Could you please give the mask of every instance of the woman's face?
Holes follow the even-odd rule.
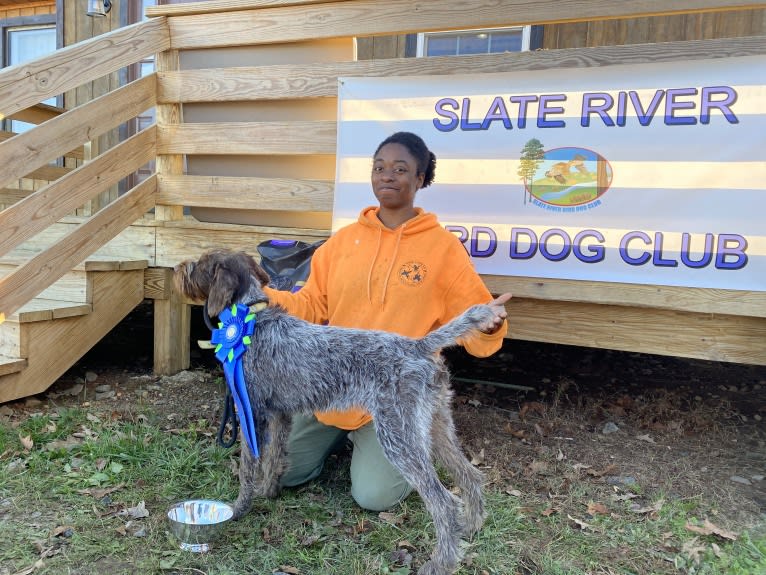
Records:
[[[371,181],[374,194],[382,208],[391,209],[411,208],[414,204],[415,193],[423,184],[424,174],[418,174],[417,162],[405,146],[395,143],[389,143],[382,147],[373,159]]]

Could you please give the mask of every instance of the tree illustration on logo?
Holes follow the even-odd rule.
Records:
[[[517,173],[522,179],[524,183],[524,205],[527,201],[527,190],[529,193],[531,202],[531,188],[533,179],[537,169],[544,159],[544,150],[543,145],[537,138],[531,138],[525,145],[521,152],[520,163]]]

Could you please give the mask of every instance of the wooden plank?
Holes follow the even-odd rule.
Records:
[[[609,0],[540,0],[532,3],[527,0],[473,0],[469,6],[462,0],[421,0],[414,11],[411,0],[356,0],[350,1],[169,17],[168,21],[173,49],[184,49],[262,44],[323,38],[413,33],[426,31],[583,21],[693,12],[750,9],[766,7],[766,3],[754,0],[643,0],[639,2],[613,2]]]
[[[327,121],[313,121],[276,122],[215,122],[194,124],[158,125],[157,140],[157,154],[207,154],[214,155],[237,154],[273,154],[290,155],[313,154],[334,154],[336,147],[336,123]]]
[[[145,261],[152,266],[154,262],[154,228],[156,224],[154,218],[150,215],[135,222],[97,250],[94,254],[88,256],[87,261],[97,258],[110,258],[117,262],[132,261]],[[19,255],[21,261],[14,262],[16,266],[20,265],[30,258],[60,241],[88,220],[84,216],[67,216],[57,223],[44,230],[11,252]],[[79,263],[71,269],[79,269],[84,270],[86,264]],[[0,257],[0,265],[8,259],[7,255]]]
[[[7,252],[41,231],[75,209],[107,187],[116,183],[125,176],[151,160],[154,156],[155,129],[151,127],[134,136],[90,162],[73,171],[65,177],[34,193],[10,208],[0,213],[0,254]]]
[[[87,273],[83,270],[78,270],[76,267],[42,291],[37,297],[46,299],[86,303],[90,302],[91,292],[91,285]],[[9,275],[31,258],[29,257],[16,262],[10,262],[3,258],[0,262],[0,278],[4,277]]]
[[[7,116],[105,75],[169,48],[170,43],[166,19],[160,18],[134,24],[56,51],[51,55],[0,70],[0,114]]]
[[[204,223],[179,223],[174,225],[170,224],[157,229],[157,266],[173,267],[184,260],[198,257],[205,251],[215,247],[243,250],[256,256],[256,247],[260,242],[276,238],[303,241],[310,243],[329,238],[329,230],[316,230],[293,228],[273,228],[269,227]]]
[[[509,303],[509,336],[517,339],[675,356],[751,364],[766,365],[766,319],[714,314],[705,314],[633,307],[513,298]]]
[[[90,313],[92,307],[90,303],[73,302],[35,298],[10,315],[8,319],[20,323],[29,323],[37,321],[48,321],[68,317],[73,317]]]
[[[54,181],[68,174],[72,171],[72,168],[49,165],[45,165],[28,173],[24,178],[29,179],[44,180],[48,182]]]
[[[232,209],[251,209],[301,211],[332,211],[333,201],[334,182],[321,180],[306,180],[279,178],[170,175],[159,175],[157,203],[174,205],[212,207],[224,207]]]
[[[162,299],[154,299],[154,354],[153,371],[158,374],[172,374],[189,367],[190,359],[190,347],[189,340],[191,311],[172,280],[173,270],[166,267],[163,271],[165,276],[163,282],[169,293],[169,297]],[[184,338],[178,335],[184,333]]]
[[[155,105],[156,83],[153,75],[138,80],[76,108],[44,124],[17,136],[11,140],[0,143],[0,165],[7,166],[0,177],[0,186],[12,181],[64,154],[71,148],[84,144],[99,135],[133,118]]]
[[[81,160],[83,159],[83,147],[78,147],[68,151],[63,154],[63,157],[67,158],[71,158]],[[3,142],[17,135],[15,132],[0,131],[0,142]]]
[[[8,319],[0,325],[0,356],[18,358],[23,358],[27,357],[27,348],[28,338],[23,333],[19,322]]]
[[[174,373],[189,366],[190,350],[189,338],[190,322],[190,311],[180,298],[177,290],[169,279],[169,270],[165,270],[166,277],[162,280],[167,290],[167,298],[154,300],[154,315],[153,364],[155,372],[165,374]],[[159,153],[156,163],[157,173],[163,175],[176,176],[183,173],[183,157],[177,153]],[[160,105],[157,109],[157,123],[172,129],[182,122],[182,110],[180,104],[176,102]],[[156,205],[154,218],[158,221],[175,221],[183,219],[183,206]],[[160,55],[157,61],[157,70],[162,72],[179,70],[179,55],[177,50],[170,50]]]
[[[165,268],[146,268],[144,275],[144,297],[147,299],[168,299],[170,296],[170,284],[168,280],[168,275]]]
[[[338,78],[345,76],[356,77],[360,76],[379,77],[410,75],[446,75],[476,73],[495,73],[558,68],[573,69],[644,63],[726,58],[737,56],[758,55],[766,53],[766,37],[680,42],[661,44],[635,45],[481,55],[399,59],[233,68],[221,68],[158,72],[158,102],[209,102],[263,100],[293,98],[337,97]]]
[[[156,191],[156,177],[152,176],[119,198],[54,246],[34,257],[14,272],[0,280],[0,299],[2,310],[6,317],[35,296],[52,282],[58,279],[79,262],[87,257],[154,206],[154,198]]]
[[[679,311],[760,317],[766,318],[766,292],[695,288],[586,281],[489,275],[483,275],[482,278],[490,291],[496,294],[510,292],[516,297],[549,301],[561,301],[631,306],[639,308],[654,308]]]
[[[9,205],[14,204],[30,195],[34,191],[30,190],[7,188],[2,188],[0,191],[0,204],[4,204]]]
[[[210,1],[199,1],[191,3],[169,4],[146,7],[146,13],[147,17],[190,15],[195,14],[207,14],[225,11],[230,12],[242,10],[250,10],[254,8],[295,6],[324,3],[329,0],[214,0]]]
[[[25,326],[28,340],[27,350],[29,361],[27,368],[20,372],[5,376],[0,383],[0,403],[42,392],[56,380],[143,300],[143,271],[137,270],[128,272],[115,272],[94,274],[94,289],[93,312],[84,316],[60,319],[54,322],[36,322]]]
[[[8,375],[14,373],[20,372],[27,367],[28,363],[26,359],[13,358],[0,355],[0,376]]]
[[[170,129],[182,122],[182,110],[179,101],[161,103],[156,110],[156,118],[157,124]],[[162,153],[158,148],[158,155],[156,159],[156,170],[159,175],[181,175],[184,170],[184,158],[179,154]],[[173,72],[179,70],[179,55],[177,50],[169,50],[158,55],[156,62],[156,68],[158,72]],[[159,221],[179,220],[183,218],[183,208],[179,206],[170,206],[160,205],[155,208],[155,219]]]
[[[41,124],[64,113],[66,110],[62,108],[42,103],[40,103],[13,114],[8,118],[34,124]]]

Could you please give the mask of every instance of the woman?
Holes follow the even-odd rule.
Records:
[[[473,267],[465,250],[455,236],[441,227],[435,215],[414,206],[416,191],[433,183],[436,159],[419,136],[408,132],[398,132],[383,141],[374,153],[371,180],[372,188],[379,205],[363,209],[357,222],[340,229],[315,252],[306,286],[296,293],[267,290],[272,303],[281,305],[291,313],[308,321],[348,327],[389,331],[412,337],[420,337],[457,316],[473,304],[490,302],[496,313],[495,320],[461,343],[470,354],[479,357],[489,356],[500,348],[506,329],[504,304],[512,297],[506,293],[494,300]],[[284,486],[298,485],[319,476],[326,458],[340,440],[348,436],[354,445],[351,465],[352,495],[361,507],[376,511],[388,509],[408,495],[411,489],[395,468],[388,463],[377,440],[371,416],[362,409],[340,412],[335,411],[295,417],[288,447],[289,467],[282,480]]]

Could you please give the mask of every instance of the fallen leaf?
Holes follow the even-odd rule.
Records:
[[[605,475],[613,473],[617,469],[617,465],[611,464],[602,470],[598,471],[593,469],[586,469],[586,473],[594,477],[601,477]]]
[[[71,537],[74,532],[74,526],[68,525],[63,525],[55,528],[51,533],[51,537],[57,537],[62,536],[67,537]]]
[[[401,525],[404,521],[404,517],[393,513],[387,512],[380,512],[378,515],[379,518],[388,523],[396,526]]]
[[[664,500],[658,500],[655,504],[647,507],[642,507],[637,504],[631,505],[631,511],[637,514],[646,514],[653,519],[657,517],[657,514],[661,509],[664,504]]]
[[[516,489],[509,489],[504,492],[507,494],[516,497],[521,497],[522,495],[521,491],[520,491]]]
[[[353,532],[354,536],[364,533],[369,532],[373,527],[372,523],[366,519],[360,519],[354,527]]]
[[[645,435],[640,435],[636,437],[636,439],[650,443],[654,444],[656,442],[647,434],[643,434]]]
[[[587,504],[587,513],[592,516],[599,515],[599,514],[603,515],[607,515],[609,513],[607,507],[602,503],[597,503],[591,502]]]
[[[144,518],[149,516],[149,512],[146,510],[144,501],[142,501],[134,507],[123,510],[118,515],[122,516],[126,516],[130,518],[135,519]]]
[[[508,422],[505,427],[505,431],[509,433],[515,437],[519,439],[523,439],[526,435],[526,431],[522,429],[516,429]]]
[[[572,521],[579,527],[583,530],[589,529],[593,529],[592,525],[591,525],[584,521],[575,518],[570,515],[567,515],[568,519]]]
[[[546,411],[545,405],[539,402],[525,402],[520,409],[519,414],[519,418],[523,420],[527,414],[531,413],[535,413],[541,416],[544,416]]]
[[[300,545],[304,547],[309,547],[313,545],[319,541],[320,540],[320,536],[315,534],[303,538],[300,542]]]
[[[472,453],[471,465],[476,466],[483,465],[485,461],[485,450],[482,448],[478,454]]]
[[[98,489],[100,488],[90,488],[78,490],[77,492],[84,495],[89,495],[97,499],[102,499],[106,496],[110,494],[123,488],[126,484],[122,483],[113,487]]]
[[[20,441],[25,451],[31,451],[34,445],[34,441],[32,439],[30,435],[24,437],[20,436],[19,437]]]
[[[559,509],[555,507],[551,507],[541,512],[541,515],[548,517],[553,514],[558,513]]]
[[[56,451],[60,449],[62,450],[69,451],[76,447],[80,446],[83,441],[73,436],[70,436],[65,439],[54,440],[44,445],[45,450],[50,451]]]
[[[285,565],[281,565],[279,568],[280,572],[284,574],[291,575],[300,575],[301,571],[296,567]]]
[[[719,527],[710,522],[709,520],[705,519],[702,526],[697,526],[687,522],[685,528],[690,531],[703,535],[716,535],[722,538],[734,541],[738,539],[738,535],[735,533]]]
[[[45,565],[42,558],[36,561],[33,565],[20,571],[15,572],[13,575],[29,575],[36,570],[44,567]]]

